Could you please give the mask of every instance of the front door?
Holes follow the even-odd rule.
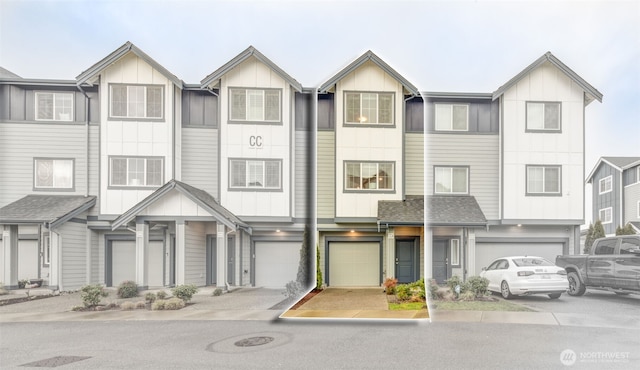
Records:
[[[433,278],[436,280],[438,284],[444,284],[446,280],[451,277],[451,271],[448,258],[449,254],[449,240],[434,240],[433,243],[432,257],[433,269]]]
[[[395,259],[395,266],[396,270],[395,275],[399,283],[409,283],[417,280],[416,272],[417,272],[415,255],[416,247],[415,239],[400,239],[396,240]]]
[[[169,286],[174,287],[176,284],[176,239],[175,235],[171,235],[170,240],[169,263]]]
[[[217,281],[217,252],[216,235],[207,235],[206,256],[206,285],[216,285]]]
[[[227,282],[231,285],[235,285],[235,236],[229,236],[227,242]]]

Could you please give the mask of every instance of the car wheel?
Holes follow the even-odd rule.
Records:
[[[561,295],[563,293],[553,293],[548,295],[550,299],[558,299]]]
[[[513,296],[510,291],[508,283],[506,281],[502,281],[501,286],[501,293],[503,298],[505,299],[509,299],[513,298]]]
[[[572,296],[581,296],[585,293],[586,289],[584,285],[580,280],[579,275],[575,272],[569,272],[567,276],[567,277],[569,284],[568,294]]]

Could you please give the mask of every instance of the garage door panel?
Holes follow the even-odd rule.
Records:
[[[255,285],[270,288],[284,288],[287,283],[296,280],[299,262],[301,242],[255,242]]]
[[[18,240],[18,280],[27,279],[38,278],[39,254],[38,240]]]
[[[329,245],[329,285],[334,286],[379,286],[380,274],[380,249],[378,242],[331,242]]]
[[[117,286],[124,281],[128,280],[135,281],[135,241],[112,241],[112,286]]]
[[[476,243],[476,257],[475,272],[477,276],[481,272],[483,267],[487,267],[493,260],[503,257],[512,256],[524,255],[541,257],[546,259],[555,264],[555,256],[563,254],[563,243]]]
[[[148,262],[149,266],[148,275],[148,287],[160,287],[164,285],[163,278],[164,252],[164,243],[161,241],[153,241],[149,242],[148,251]]]

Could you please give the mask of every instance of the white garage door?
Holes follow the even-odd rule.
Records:
[[[112,241],[112,286],[116,287],[124,281],[128,280],[135,281],[135,241]]]
[[[302,242],[255,242],[255,285],[270,288],[284,288],[287,283],[296,280]]]
[[[526,255],[542,257],[554,263],[557,255],[563,254],[563,243],[476,243],[476,255],[475,274],[479,275],[482,270],[482,267],[486,267],[494,260],[501,257]]]
[[[32,279],[39,278],[38,274],[39,256],[38,240],[18,240],[18,280],[27,279]]]
[[[344,286],[380,286],[380,244],[377,242],[329,242],[329,279],[328,284],[335,287]]]

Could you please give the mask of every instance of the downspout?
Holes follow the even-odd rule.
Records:
[[[89,193],[90,176],[89,175],[89,152],[90,138],[89,127],[90,123],[89,110],[90,99],[88,95],[82,88],[78,83],[77,86],[80,91],[85,97],[85,116],[86,124],[85,128],[86,134],[86,142],[85,149],[86,163],[85,161],[86,169],[85,176],[86,180],[85,197],[88,197]]]
[[[236,231],[237,230],[231,230],[225,233],[225,246],[227,246],[227,251],[228,251],[228,245],[227,245],[228,241],[228,235]],[[225,285],[228,293],[229,292],[231,291],[231,287],[227,279],[228,279],[228,266],[227,268],[227,275],[225,281]],[[234,247],[234,255],[235,253],[235,245]],[[236,262],[234,257],[234,264]],[[235,272],[235,265],[234,267],[234,274]],[[228,255],[227,258],[228,260]]]
[[[462,255],[464,263],[463,264],[463,281],[466,281],[467,270],[468,264],[467,257],[467,253],[466,253],[468,246],[468,228],[464,226],[463,231],[463,238]]]

